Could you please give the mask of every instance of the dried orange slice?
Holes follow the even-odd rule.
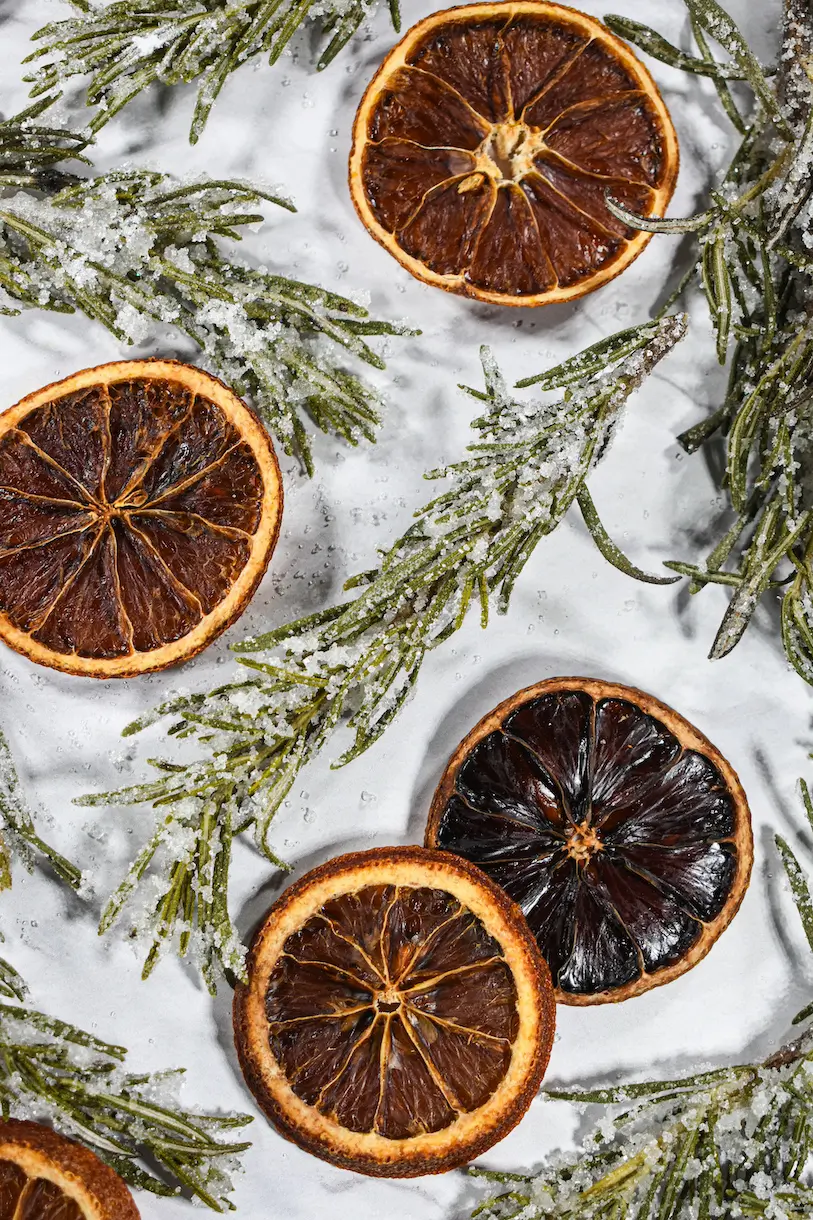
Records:
[[[502,703],[473,729],[454,753],[433,799],[425,842],[472,859],[520,905],[550,967],[560,1002],[581,1005],[623,1000],[681,976],[704,957],[738,910],[750,878],[753,848],[749,808],[737,775],[716,748],[678,713],[640,690],[590,679],[556,678],[528,688]]]
[[[0,1220],[139,1220],[139,1213],[128,1188],[121,1178],[88,1149],[58,1134],[51,1129],[29,1121],[0,1121]]]
[[[639,215],[663,214],[674,190],[679,160],[677,138],[666,107],[651,76],[627,46],[597,20],[570,8],[540,0],[499,1],[451,8],[419,22],[388,55],[364,95],[355,120],[349,187],[361,220],[374,237],[418,279],[456,293],[499,304],[533,306],[568,300],[596,289],[628,267],[652,237],[629,229],[606,209],[606,193]]]
[[[236,990],[234,1012],[236,1045],[244,1075],[260,1106],[283,1134],[308,1151],[341,1167],[376,1176],[404,1177],[440,1172],[459,1166],[488,1149],[520,1120],[542,1081],[553,1039],[554,1009],[549,972],[520,913],[504,892],[472,865],[445,854],[407,846],[343,855],[312,871],[285,892],[259,930],[248,961],[249,982]]]
[[[281,477],[271,440],[255,416],[227,386],[202,370],[170,360],[117,362],[85,370],[30,395],[0,416],[0,639],[33,661],[73,674],[103,678],[128,677],[179,663],[202,650],[241,614],[264,573],[278,536],[282,507]]]

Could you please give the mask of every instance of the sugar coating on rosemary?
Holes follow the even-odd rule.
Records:
[[[185,1110],[177,1100],[183,1070],[135,1074],[126,1069],[127,1050],[29,1007],[25,983],[8,963],[0,960],[0,992],[21,1002],[13,1004],[0,1002],[0,1106],[3,1116],[49,1123],[56,1129],[90,1147],[131,1185],[167,1197],[186,1192],[217,1212],[234,1209],[228,1197],[233,1188],[232,1175],[240,1170],[239,1155],[251,1146],[230,1134],[252,1121],[249,1116],[233,1113],[212,1115]]]
[[[813,1003],[793,1018],[803,1032],[761,1062],[708,1070],[683,1079],[636,1083],[587,1091],[547,1090],[546,1097],[574,1103],[581,1109],[602,1107],[594,1127],[577,1152],[556,1154],[539,1170],[527,1173],[495,1172],[474,1167],[470,1173],[491,1183],[491,1194],[471,1213],[482,1220],[540,1220],[551,1215],[571,1220],[708,1220],[712,1217],[764,1217],[768,1220],[803,1220],[811,1215],[813,1195],[808,1173],[813,1144]],[[786,840],[775,837],[809,946],[813,951],[813,904],[809,880]],[[808,824],[813,830],[813,802],[803,780],[800,785]]]
[[[710,76],[738,136],[735,154],[706,211],[685,220],[637,220],[615,204],[612,209],[642,229],[698,235],[699,256],[682,287],[699,275],[716,331],[718,358],[731,369],[725,398],[714,412],[679,438],[689,453],[724,436],[727,454],[723,484],[731,505],[719,525],[719,540],[702,564],[672,562],[666,566],[690,578],[693,594],[712,582],[732,588],[732,597],[710,652],[719,659],[736,647],[766,593],[780,590],[783,644],[789,660],[805,681],[813,682],[813,515],[811,407],[813,403],[813,88],[813,10],[804,0],[786,0],[782,44],[774,73],[764,72],[734,23],[715,0],[686,0],[699,54],[680,53],[653,30],[624,18],[607,18],[613,29],[652,55],[685,70]],[[732,78],[747,82],[754,101],[747,114],[728,86]],[[714,59],[707,38],[713,39],[728,56],[721,64]]]
[[[809,1031],[761,1064],[728,1067],[688,1078],[582,1092],[552,1091],[546,1097],[570,1101],[580,1107],[602,1105],[606,1112],[577,1153],[555,1157],[541,1172],[528,1175],[472,1170],[474,1174],[499,1184],[499,1191],[472,1212],[483,1220],[538,1220],[549,1215],[584,1220],[642,1220],[653,1215],[668,1220],[708,1217],[764,1216],[784,1220],[810,1216],[811,1190],[802,1177],[811,1149],[809,1127],[813,1114],[813,1032]]]
[[[33,35],[37,48],[26,60],[37,65],[25,79],[33,83],[32,97],[61,87],[73,77],[89,77],[86,102],[97,109],[88,126],[96,132],[134,97],[156,81],[168,86],[197,82],[197,98],[190,131],[191,143],[198,141],[214,103],[231,74],[246,63],[261,56],[273,66],[303,27],[321,31],[321,49],[316,66],[321,70],[331,62],[362,24],[377,8],[380,0],[69,0],[78,16],[50,23]],[[399,0],[388,0],[394,29],[400,29]]]
[[[83,805],[152,803],[157,826],[102,914],[101,931],[106,931],[128,911],[130,923],[150,944],[144,975],[172,945],[196,955],[210,988],[215,989],[219,969],[242,975],[243,954],[228,911],[228,873],[233,836],[248,833],[269,860],[282,867],[268,840],[273,818],[302,768],[324,750],[339,728],[353,737],[333,766],[342,766],[364,752],[385,732],[414,690],[426,654],[450,638],[475,606],[485,627],[491,605],[505,612],[515,583],[538,543],[555,529],[575,500],[600,550],[610,562],[641,579],[668,583],[673,577],[650,577],[630,563],[605,533],[586,486],[587,475],[606,450],[626,400],[685,333],[686,319],[680,314],[623,331],[523,384],[534,384],[544,397],[523,402],[510,394],[489,352],[483,351],[485,391],[470,391],[483,410],[473,424],[477,437],[463,460],[425,476],[447,486],[418,513],[413,524],[384,554],[376,567],[346,582],[353,598],[235,646],[246,673],[209,692],[173,697],[124,731],[130,734],[164,717],[172,717],[169,738],[195,738],[203,753],[190,765],[156,757],[157,778],[127,789],[79,798]]]
[[[200,362],[251,400],[286,452],[294,454],[313,471],[308,423],[355,444],[362,438],[374,441],[380,405],[377,393],[345,366],[349,357],[381,370],[385,362],[365,339],[408,333],[404,327],[372,320],[361,304],[239,258],[223,242],[240,240],[241,230],[265,220],[256,207],[265,202],[293,210],[288,200],[247,183],[202,179],[179,183],[160,173],[128,168],[80,180],[59,165],[78,151],[74,134],[37,123],[43,104],[0,124],[0,188],[10,188],[0,196],[0,313],[18,313],[22,307],[84,313],[126,343],[141,343],[161,327],[178,329],[198,346]]]

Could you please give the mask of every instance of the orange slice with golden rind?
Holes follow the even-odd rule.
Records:
[[[282,509],[282,484],[274,447],[259,420],[229,387],[198,368],[167,360],[121,361],[85,370],[33,393],[0,416],[0,639],[34,662],[84,677],[129,677],[177,664],[199,653],[241,614],[265,571],[278,536]]]
[[[606,208],[607,193],[638,215],[663,215],[674,189],[679,161],[677,136],[653,77],[625,43],[594,17],[546,0],[469,4],[431,15],[412,28],[386,58],[365,92],[356,116],[350,164],[350,190],[360,218],[372,235],[416,278],[455,293],[496,304],[534,306],[570,300],[598,288],[624,270],[648,244],[652,234],[630,230]]]
[[[116,1173],[88,1149],[42,1125],[28,1121],[8,1120],[0,1122],[0,1220],[139,1220],[139,1213],[128,1187]]]
[[[554,1009],[549,972],[517,907],[473,865],[443,853],[405,846],[339,856],[309,873],[285,892],[258,930],[248,961],[248,983],[237,987],[234,1006],[235,1039],[243,1073],[259,1105],[281,1132],[304,1149],[341,1167],[376,1176],[407,1177],[450,1170],[481,1154],[515,1126],[536,1094],[548,1061],[554,1031]]]

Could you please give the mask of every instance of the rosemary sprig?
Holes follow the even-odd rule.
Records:
[[[810,205],[813,182],[813,9],[799,0],[786,0],[783,45],[770,82],[733,22],[715,0],[686,0],[700,55],[676,58],[675,51],[649,28],[616,16],[607,19],[613,28],[653,56],[686,70],[710,76],[741,139],[726,173],[705,211],[685,220],[644,220],[611,202],[611,209],[638,227],[662,232],[696,232],[699,245],[697,268],[715,327],[719,362],[731,362],[726,399],[706,418],[679,438],[690,454],[722,434],[728,454],[723,482],[734,516],[702,565],[674,561],[666,566],[690,578],[692,594],[715,582],[735,590],[709,655],[722,658],[738,644],[766,591],[781,588],[782,639],[789,660],[806,681],[813,682],[813,504],[807,472],[811,458],[811,407],[813,403],[813,232]],[[726,84],[731,78],[747,81],[755,97],[751,114],[743,112]],[[729,59],[720,65],[711,55],[707,35],[726,51]]]
[[[44,841],[37,832],[31,812],[22,794],[16,769],[6,738],[0,729],[0,891],[12,888],[12,861],[17,858],[31,872],[36,862],[44,862],[64,882],[76,891],[82,886],[81,870]],[[0,994],[9,994],[8,988],[4,989],[4,976],[0,969]]]
[[[77,176],[65,170],[62,163],[68,160],[90,164],[82,151],[87,145],[87,137],[69,130],[40,125],[35,122],[53,103],[54,97],[44,97],[22,113],[0,123],[0,188],[20,188],[51,192],[78,181]]]
[[[586,350],[534,380],[544,391],[562,391],[555,398],[523,403],[510,396],[490,354],[483,352],[485,391],[469,391],[483,406],[466,459],[425,476],[448,485],[417,514],[414,522],[381,558],[376,567],[349,580],[345,588],[358,592],[354,598],[235,646],[248,673],[210,692],[172,698],[124,731],[131,734],[162,717],[173,717],[169,736],[198,739],[204,755],[189,765],[155,759],[158,778],[123,790],[80,798],[85,805],[152,803],[157,813],[157,827],[103,912],[101,932],[111,928],[152,869],[152,900],[135,922],[151,943],[143,974],[148,975],[177,934],[181,954],[195,944],[209,988],[216,988],[217,967],[241,975],[243,955],[229,916],[226,893],[232,837],[249,831],[266,858],[284,868],[268,843],[272,819],[301,769],[321,752],[340,726],[348,726],[354,738],[333,766],[344,765],[364,752],[384,733],[412,693],[427,653],[449,639],[476,605],[485,627],[492,601],[501,613],[507,609],[513,587],[538,543],[556,528],[576,501],[601,552],[621,569],[659,584],[672,578],[649,577],[631,564],[606,536],[586,487],[587,476],[606,448],[625,401],[685,333],[685,317],[676,316],[640,326]]]
[[[323,69],[334,59],[369,15],[377,8],[377,0],[233,0],[70,0],[78,16],[47,24],[32,37],[41,44],[24,62],[37,61],[37,67],[25,79],[33,84],[32,97],[60,88],[74,76],[88,76],[87,105],[98,107],[88,127],[96,133],[133,98],[157,81],[168,86],[198,82],[197,97],[189,138],[194,145],[200,137],[214,103],[230,75],[248,61],[264,55],[274,65],[302,26],[317,24],[325,37],[316,67]],[[388,0],[394,29],[400,29],[399,0]]]
[[[126,343],[144,342],[156,323],[181,330],[199,347],[200,361],[250,399],[287,452],[297,455],[310,473],[314,467],[306,421],[355,445],[361,437],[373,441],[379,420],[377,394],[342,364],[348,355],[380,370],[385,364],[365,338],[409,333],[404,327],[371,320],[363,306],[334,293],[249,264],[224,248],[223,239],[239,241],[242,229],[265,219],[257,206],[268,202],[293,211],[291,202],[246,183],[205,179],[180,185],[161,173],[139,170],[114,171],[82,180],[61,173],[57,164],[83,147],[70,132],[37,127],[35,110],[0,123],[0,185],[24,188],[0,197],[0,312],[16,313],[25,307],[84,313]]]
[[[551,1215],[582,1220],[709,1220],[712,1216],[782,1217],[786,1220],[807,1220],[813,1212],[813,1189],[805,1172],[813,1151],[813,1027],[807,1026],[799,1036],[760,1062],[710,1070],[685,1078],[596,1089],[546,1091],[546,1097],[607,1109],[578,1152],[559,1156],[536,1173],[504,1173],[474,1168],[469,1172],[498,1185],[499,1190],[476,1207],[472,1215],[484,1220],[538,1220]],[[790,846],[777,835],[777,842],[809,943],[813,950],[813,899],[808,880]],[[813,826],[813,806],[807,786],[801,783],[807,816]],[[810,1021],[812,1004],[795,1017],[794,1024]]]
[[[0,957],[0,996],[21,1001],[26,999],[28,992],[27,985],[19,972],[8,962]]]
[[[0,992],[22,1002],[17,1004],[0,1003],[0,1108],[4,1117],[29,1118],[50,1123],[58,1130],[90,1147],[131,1185],[165,1197],[186,1191],[217,1212],[235,1210],[228,1197],[232,1187],[230,1175],[240,1165],[237,1159],[251,1144],[235,1141],[231,1133],[252,1120],[241,1114],[211,1115],[183,1110],[174,1096],[184,1070],[138,1075],[125,1070],[126,1049],[103,1041],[70,1024],[31,1009],[23,980],[8,963],[0,960]]]
[[[82,889],[83,875],[80,869],[43,840],[36,829],[31,811],[23,795],[14,761],[5,736],[0,729],[0,892],[12,888],[14,860],[19,860],[29,872],[33,872],[35,865],[44,864],[62,881],[76,891]],[[0,958],[0,996],[23,1001],[27,987],[18,972],[6,961]],[[0,932],[0,942],[4,939]]]

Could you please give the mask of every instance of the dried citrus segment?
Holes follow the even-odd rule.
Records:
[[[100,677],[129,676],[167,667],[193,656],[220,634],[243,610],[263,575],[277,538],[282,506],[281,482],[273,446],[258,420],[227,386],[198,369],[171,361],[130,361],[86,370],[27,397],[0,417],[0,639],[34,661],[71,673]]]
[[[495,884],[465,861],[419,848],[390,848],[342,856],[309,873],[282,896],[261,927],[249,956],[249,984],[237,988],[234,1012],[236,1045],[246,1080],[262,1108],[282,1132],[305,1149],[337,1165],[373,1175],[402,1177],[444,1171],[462,1164],[489,1148],[520,1120],[541,1082],[552,1044],[554,1012],[549,974],[521,913]]]
[[[469,277],[473,285],[497,292],[517,290],[527,294],[537,293],[555,285],[557,278],[553,265],[541,247],[538,238],[536,218],[528,197],[518,186],[510,186],[498,192],[489,218],[479,238],[476,251],[469,268]]]
[[[8,1120],[0,1123],[0,1220],[138,1220],[139,1213],[128,1188],[119,1176],[88,1149],[59,1135],[49,1128],[27,1121]]]
[[[652,235],[627,229],[606,207],[607,194],[637,213],[662,215],[671,197],[678,171],[678,139],[653,79],[629,48],[594,18],[546,0],[501,1],[452,8],[419,22],[390,53],[367,89],[356,116],[349,183],[356,208],[367,229],[417,278],[457,293],[500,304],[539,305],[583,295],[617,275],[640,253]]]
[[[749,882],[753,851],[749,809],[736,774],[711,743],[672,709],[640,691],[592,679],[553,679],[518,693],[483,719],[457,749],[434,796],[426,836],[427,845],[459,854],[476,863],[520,905],[551,970],[560,1003],[587,1004],[625,999],[679,976],[702,958],[736,913]]]

